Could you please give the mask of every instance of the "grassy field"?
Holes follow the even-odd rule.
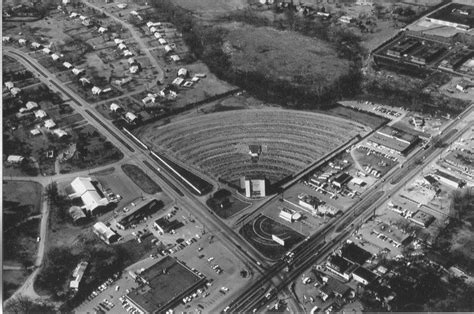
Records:
[[[250,205],[251,203],[244,202],[230,194],[230,192],[225,190],[220,190],[214,193],[213,197],[206,202],[209,207],[220,217],[224,219],[228,218],[239,212]],[[227,193],[222,193],[222,191],[226,191]]]
[[[232,66],[237,72],[255,72],[264,73],[265,76],[288,82],[297,86],[303,86],[314,91],[322,89],[330,84],[349,71],[349,62],[338,58],[336,52],[328,43],[293,32],[285,31],[279,31],[269,27],[255,27],[239,23],[233,23],[223,26],[230,31],[225,38],[228,44],[225,49],[228,49]]]
[[[366,125],[370,127],[371,129],[375,129],[379,127],[387,121],[387,119],[376,115],[361,111],[356,110],[346,107],[339,105],[331,108],[324,112],[330,114]]]
[[[3,275],[3,300],[8,299],[25,281],[31,273],[31,271],[25,270],[3,270],[2,277]]]
[[[4,230],[6,230],[26,218],[40,214],[42,187],[40,184],[34,182],[18,181],[3,181],[3,208]]]
[[[125,174],[138,186],[146,193],[150,194],[154,194],[162,191],[160,187],[141,169],[134,165],[129,164],[125,164],[121,166],[121,167]]]
[[[3,245],[4,263],[6,264],[20,266],[28,266],[33,265],[36,255],[38,244],[36,240],[39,235],[40,222],[40,218],[32,218],[5,232],[4,230]]]
[[[263,215],[260,215],[252,221],[243,226],[238,232],[254,247],[265,256],[273,260],[280,258],[287,251],[292,247],[303,239],[303,236],[295,231]],[[285,241],[285,247],[272,240],[272,234],[277,236]]]
[[[176,4],[186,9],[202,14],[213,15],[217,15],[231,11],[243,8],[247,6],[248,0],[202,0],[198,1],[192,0],[177,0]]]

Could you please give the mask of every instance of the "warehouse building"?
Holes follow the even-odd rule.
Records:
[[[428,227],[435,219],[435,217],[431,215],[420,210],[418,210],[413,216],[408,219],[410,220],[424,228]]]
[[[139,287],[129,292],[125,297],[129,304],[139,313],[164,313],[178,304],[182,299],[201,287],[205,285],[205,277],[197,275],[181,262],[169,256],[167,256],[138,275],[135,280],[140,283]]]
[[[449,186],[453,188],[461,188],[464,184],[464,182],[460,179],[452,175],[442,171],[438,170],[440,169],[435,169],[437,170],[433,173],[433,177],[434,177],[441,183]]]
[[[393,153],[396,153],[402,155],[407,155],[419,141],[418,137],[407,133],[401,130],[387,126],[386,126],[375,132],[367,141],[376,147],[381,147],[387,149]]]
[[[128,229],[132,224],[138,224],[140,220],[142,220],[146,217],[154,214],[164,206],[163,201],[154,199],[146,203],[142,204],[142,206],[137,206],[131,211],[125,215],[117,219],[116,226],[121,229],[124,230]]]
[[[94,214],[98,209],[106,207],[109,203],[109,201],[103,193],[97,181],[94,181],[90,178],[82,177],[78,177],[71,182],[71,187],[74,193],[69,195],[69,199],[81,198],[84,205],[81,207],[91,214]]]
[[[427,16],[426,18],[429,22],[440,25],[445,26],[453,27],[460,30],[468,31],[474,27],[474,6],[470,5],[466,5],[458,3],[452,3],[448,5],[443,7]]]
[[[93,225],[93,232],[102,240],[106,243],[109,244],[113,243],[119,240],[120,236],[102,222],[97,222],[97,223]]]

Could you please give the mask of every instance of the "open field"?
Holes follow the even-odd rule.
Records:
[[[18,266],[29,266],[33,265],[38,245],[37,240],[40,230],[40,218],[33,218],[27,220],[16,227],[3,233],[3,245],[4,263],[6,264]]]
[[[26,218],[40,214],[42,188],[40,184],[32,182],[18,181],[3,181],[3,217],[4,229],[5,231],[12,227]]]
[[[145,173],[138,167],[134,165],[129,164],[125,164],[121,166],[121,167],[125,174],[138,186],[146,193],[150,194],[154,194],[160,192],[161,188]]]
[[[229,32],[225,38],[227,52],[230,56],[232,67],[235,72],[262,73],[266,76],[289,82],[294,85],[309,88],[308,92],[320,92],[332,84],[343,75],[347,74],[349,70],[349,62],[337,57],[336,51],[327,43],[317,39],[306,37],[297,33],[280,31],[267,27],[255,27],[233,22],[224,26]]]
[[[28,277],[32,271],[24,270],[3,270],[2,274],[3,280],[3,300],[7,300],[25,281]]]
[[[303,239],[303,236],[295,231],[263,215],[259,215],[252,221],[243,226],[239,231],[242,236],[260,252],[265,256],[273,260],[280,258],[288,250]],[[285,241],[285,245],[283,246],[272,240],[272,235],[276,235],[281,239]]]
[[[183,119],[161,127],[151,126],[143,128],[138,132],[138,136],[146,143],[156,147],[217,179],[233,182],[246,175],[262,175],[275,183],[292,174],[299,171],[356,135],[367,132],[368,128],[354,122],[320,114],[287,110],[241,110],[221,112]],[[261,145],[262,149],[258,162],[252,162],[248,153],[250,144]]]
[[[235,10],[242,9],[246,7],[249,1],[245,0],[203,0],[199,1],[189,0],[179,0],[175,2],[180,6],[191,11],[203,14],[220,14]]]

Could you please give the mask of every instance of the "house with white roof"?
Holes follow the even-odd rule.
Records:
[[[189,74],[188,73],[187,69],[183,68],[180,68],[178,71],[178,76],[181,77],[185,77]]]
[[[96,86],[93,86],[91,90],[93,95],[99,95],[102,91],[102,89]]]
[[[125,119],[130,123],[136,122],[135,121],[139,118],[136,115],[130,112],[127,112],[125,115]]]
[[[83,86],[87,84],[90,84],[90,81],[85,77],[80,78],[79,80]]]
[[[150,32],[153,33],[157,32],[159,30],[155,27],[153,25],[150,29]]]
[[[118,48],[121,50],[123,50],[127,48],[127,47],[124,43],[120,43],[119,45],[118,43]]]
[[[56,54],[52,54],[51,57],[53,60],[53,61],[57,61],[60,57],[60,56]]]
[[[135,63],[137,61],[133,58],[129,58],[127,61],[130,65]]]
[[[49,48],[45,47],[42,49],[42,52],[46,54],[50,54],[51,52],[51,50]]]
[[[63,62],[63,66],[67,69],[69,69],[73,67],[73,65],[71,63],[67,62]]]
[[[51,119],[49,119],[44,122],[44,126],[49,129],[51,129],[55,127],[56,127],[56,123]]]
[[[171,55],[170,58],[172,61],[176,62],[180,61],[180,57],[177,55]]]
[[[73,74],[77,76],[78,75],[84,72],[84,69],[74,68],[73,67],[72,72]]]
[[[124,41],[124,40],[117,38],[115,38],[114,41],[116,45],[119,45],[123,43]]]
[[[26,39],[19,39],[18,42],[20,45],[26,45]]]
[[[78,17],[79,14],[74,12],[72,12],[69,17],[71,18],[75,18]]]
[[[164,48],[167,53],[173,51],[173,48],[169,45],[165,45],[165,47]]]
[[[39,107],[37,103],[32,101],[28,101],[26,104],[26,109],[28,110],[32,110]]]
[[[74,193],[69,195],[69,199],[81,198],[83,204],[82,208],[91,214],[93,214],[97,209],[108,205],[109,203],[108,199],[104,195],[102,191],[95,185],[90,177],[77,177],[71,182],[71,186],[74,192]]]
[[[4,83],[5,87],[7,87],[9,90],[13,88],[14,87],[14,83],[10,81]]]
[[[32,129],[31,131],[30,129],[30,134],[34,136],[40,135],[41,133],[41,131],[37,129]]]
[[[161,45],[166,45],[167,43],[167,41],[163,38],[159,38],[158,40]]]
[[[126,3],[119,3],[121,4],[117,4],[117,7],[120,9],[124,9],[128,6],[127,5]]]
[[[14,96],[18,95],[21,91],[21,89],[16,87],[14,87],[10,89],[10,93]]]
[[[126,50],[123,52],[124,56],[124,57],[128,57],[133,56],[133,54],[130,50]]]
[[[61,138],[68,135],[68,133],[67,132],[63,130],[58,128],[58,129],[53,130],[53,133],[60,138]]]
[[[122,108],[118,105],[119,104],[113,103],[110,105],[110,110],[114,112],[116,112]]]
[[[136,65],[132,65],[129,70],[130,70],[130,73],[134,74],[138,72],[139,71],[139,67]]]
[[[81,19],[79,20],[84,21],[88,19],[88,17],[82,15],[78,17]]]
[[[162,35],[160,33],[156,32],[155,31],[154,36],[157,40],[158,39],[162,38]]]
[[[107,28],[103,27],[99,27],[98,32],[102,34],[106,32],[107,32]]]
[[[73,277],[74,279],[70,281],[70,286],[69,284],[70,289],[73,289],[77,291],[79,288],[80,283],[87,268],[88,264],[89,263],[85,261],[81,261],[76,267],[73,272]]]
[[[7,158],[7,162],[12,164],[16,164],[21,162],[25,159],[24,158],[23,156],[15,155],[9,155]]]
[[[174,85],[179,86],[183,83],[184,79],[180,77],[178,77],[174,79],[172,83]]]
[[[37,42],[33,42],[32,44],[31,42],[31,47],[35,49],[37,49],[41,47],[41,46],[42,45]]]
[[[7,36],[2,36],[2,42],[9,42],[11,39],[11,37]]]
[[[40,109],[41,110],[38,110],[34,112],[35,118],[39,119],[43,119],[43,118],[47,117],[47,115],[45,111]]]

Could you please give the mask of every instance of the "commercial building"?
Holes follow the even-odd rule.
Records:
[[[333,255],[328,258],[328,259],[326,263],[326,267],[332,272],[343,278],[348,281],[350,280],[352,271],[357,267],[357,266],[338,255]]]
[[[95,234],[106,243],[109,244],[113,243],[119,240],[120,236],[115,232],[108,227],[102,222],[97,222],[97,223],[93,225],[93,230],[94,234]]]
[[[405,155],[419,142],[419,138],[416,136],[407,133],[401,130],[387,126],[385,126],[379,130],[374,133],[369,139],[369,143],[377,147],[379,146],[389,150],[394,153]]]
[[[358,267],[352,274],[353,279],[358,282],[364,285],[367,285],[372,282],[377,278],[377,275],[371,271],[363,267]]]
[[[81,198],[84,205],[81,207],[84,209],[91,214],[92,214],[100,208],[102,208],[108,205],[109,201],[102,192],[97,181],[94,181],[90,178],[82,177],[78,177],[71,182],[71,187],[75,193],[69,195],[69,198],[73,199],[76,198]]]
[[[323,202],[316,197],[303,193],[298,195],[298,200],[299,198],[298,204],[303,207],[312,211],[314,211],[318,209],[319,205],[323,204],[321,203]]]
[[[356,245],[356,244],[352,242],[345,245],[341,248],[341,256],[351,262],[357,264],[362,265],[366,263],[372,256],[373,255],[369,252]]]
[[[245,189],[245,196],[249,198],[254,197],[265,197],[266,195],[266,179],[261,177],[242,177],[240,181],[241,185],[241,188]]]
[[[69,284],[70,289],[73,289],[77,291],[79,288],[80,283],[87,268],[88,264],[89,263],[85,261],[81,261],[74,270],[72,275],[74,279],[70,281],[70,286]]]
[[[383,236],[393,241],[393,243],[397,246],[401,246],[409,243],[410,241],[410,235],[405,233],[400,230],[399,230],[392,226],[390,226],[384,223],[382,223],[373,228],[374,235],[375,234],[379,238]]]
[[[75,224],[79,224],[85,221],[86,221],[87,217],[84,212],[80,207],[76,206],[72,206],[69,210],[69,214]]]
[[[408,37],[405,37],[390,48],[387,50],[386,54],[393,57],[400,58],[404,56],[406,56],[411,52],[413,51],[421,45],[420,41],[416,39]]]
[[[336,187],[341,188],[349,182],[353,177],[347,173],[342,173],[332,180],[332,185]]]
[[[171,221],[164,217],[162,217],[154,221],[154,228],[163,234],[171,232],[172,230],[176,230],[180,228],[185,225],[183,223],[175,219]]]
[[[334,278],[328,276],[328,277],[323,278],[323,281],[325,281],[325,283],[320,289],[321,295],[322,293],[323,300],[328,298],[329,296],[333,295],[337,297],[347,297],[353,290],[348,286],[347,285],[340,282]]]
[[[125,297],[128,303],[139,313],[164,313],[177,304],[185,297],[205,284],[205,277],[197,275],[181,262],[169,256],[167,256],[138,275],[135,280],[141,285],[139,287],[129,292]]]
[[[453,188],[459,188],[463,186],[464,182],[460,179],[452,175],[437,169],[432,175],[441,183],[449,186]]]
[[[466,31],[472,29],[474,26],[474,6],[470,5],[466,5],[458,3],[452,3],[439,9],[427,16],[426,20],[432,23],[445,26],[453,27],[460,30]]]
[[[425,228],[429,226],[435,219],[435,217],[431,215],[420,210],[419,210],[415,213],[416,214],[408,219],[419,225]]]
[[[127,214],[117,219],[116,226],[123,230],[128,229],[131,225],[136,224],[145,217],[153,215],[155,213],[163,207],[163,202],[159,200],[154,199],[150,201],[134,208]]]

